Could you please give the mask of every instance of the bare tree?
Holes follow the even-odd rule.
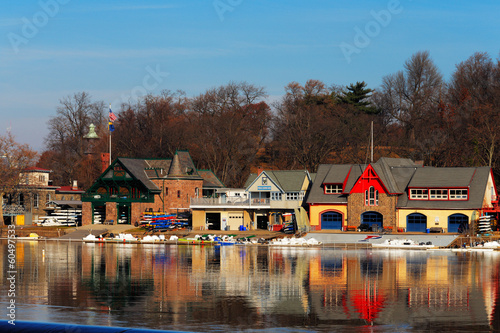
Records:
[[[376,106],[384,112],[390,118],[390,122],[398,122],[406,131],[406,137],[408,144],[414,147],[418,139],[417,134],[424,133],[429,124],[428,121],[436,116],[439,103],[441,97],[443,84],[442,77],[427,51],[422,51],[413,55],[404,63],[404,70],[384,77],[380,88],[374,100],[377,104]]]
[[[75,179],[78,172],[77,167],[84,156],[84,137],[87,133],[91,123],[101,128],[106,128],[107,118],[105,114],[106,107],[103,101],[93,102],[89,94],[85,92],[80,92],[64,98],[60,100],[60,105],[56,111],[57,115],[48,121],[49,133],[45,140],[47,150],[55,152],[55,154],[51,154],[51,160],[45,160],[46,165],[42,166],[54,170],[54,181],[59,184],[70,184],[73,179]]]
[[[0,198],[3,198],[7,194],[12,194],[16,192],[20,183],[20,178],[22,171],[29,167],[34,165],[38,156],[36,152],[31,149],[28,145],[24,145],[17,143],[11,133],[8,133],[4,136],[0,136],[0,177],[1,181],[0,188]],[[4,225],[3,212],[3,204],[0,208],[0,225]]]
[[[265,89],[243,82],[239,83],[231,82],[226,85],[211,89],[201,95],[190,100],[190,110],[188,116],[191,139],[189,148],[193,155],[200,165],[209,168],[217,174],[223,183],[229,186],[243,186],[244,177],[249,173],[250,166],[258,151],[263,145],[264,141],[267,136],[270,116],[270,110],[266,103],[258,101],[265,97]]]

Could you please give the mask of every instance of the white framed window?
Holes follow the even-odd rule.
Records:
[[[294,201],[303,200],[304,196],[304,191],[300,191],[298,192],[287,192],[286,195],[286,200],[289,201]]]
[[[429,192],[429,198],[432,200],[448,200],[448,189],[430,189]]]
[[[426,189],[410,189],[410,199],[419,200],[427,200],[428,198],[428,190]]]
[[[33,202],[34,208],[38,208],[39,206],[39,195],[35,193],[33,197]]]
[[[374,190],[376,189],[372,186],[367,190],[365,192],[365,205],[368,206],[378,206],[379,202],[378,190]]]
[[[271,192],[271,200],[274,201],[282,201],[282,193],[280,192]]]
[[[325,184],[324,186],[325,190],[324,194],[338,194],[342,193],[342,184]]]
[[[449,192],[449,196],[450,200],[467,200],[468,198],[468,189],[450,189]]]

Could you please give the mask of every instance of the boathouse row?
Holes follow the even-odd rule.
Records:
[[[268,229],[281,230],[285,227],[293,225],[299,230],[307,230],[309,222],[306,209],[303,205],[311,180],[311,176],[307,170],[259,170],[259,172],[250,174],[243,188],[218,188],[215,196],[208,198],[192,198],[190,206],[192,213],[192,223],[193,229],[221,230],[239,230],[243,228],[251,230],[260,229]]]
[[[498,214],[498,199],[491,168],[487,167],[468,167],[452,168],[424,167],[415,163],[411,159],[389,158],[381,158],[377,162],[366,165],[353,164],[345,165],[324,164],[319,166],[306,201],[309,206],[309,217],[312,230],[355,230],[363,223],[376,230],[382,228],[412,232],[425,232],[432,227],[447,232],[455,232],[483,214]]]
[[[96,223],[133,224],[141,220],[142,215],[146,212],[180,213],[189,210],[190,199],[195,197],[210,196],[219,188],[224,186],[211,170],[197,170],[188,151],[177,150],[173,158],[160,159],[116,158],[87,191],[82,196],[82,224],[87,225]]]

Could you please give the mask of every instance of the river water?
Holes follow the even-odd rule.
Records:
[[[143,244],[96,244],[55,241],[17,241],[15,255],[15,274],[9,265],[7,241],[0,241],[0,253],[2,257],[0,301],[4,310],[10,303],[9,288],[13,287],[8,278],[15,275],[16,320],[205,332],[269,332],[421,332],[492,331],[500,329],[500,252],[478,253],[462,253],[438,251],[378,250],[342,250],[330,248],[302,248],[251,246],[206,246]],[[9,320],[5,309],[2,320]]]

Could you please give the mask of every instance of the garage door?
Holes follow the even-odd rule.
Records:
[[[407,216],[407,232],[426,232],[427,226],[427,218],[424,214],[415,213]]]
[[[342,228],[342,214],[334,212],[326,212],[321,215],[321,229],[334,230],[341,230]]]

